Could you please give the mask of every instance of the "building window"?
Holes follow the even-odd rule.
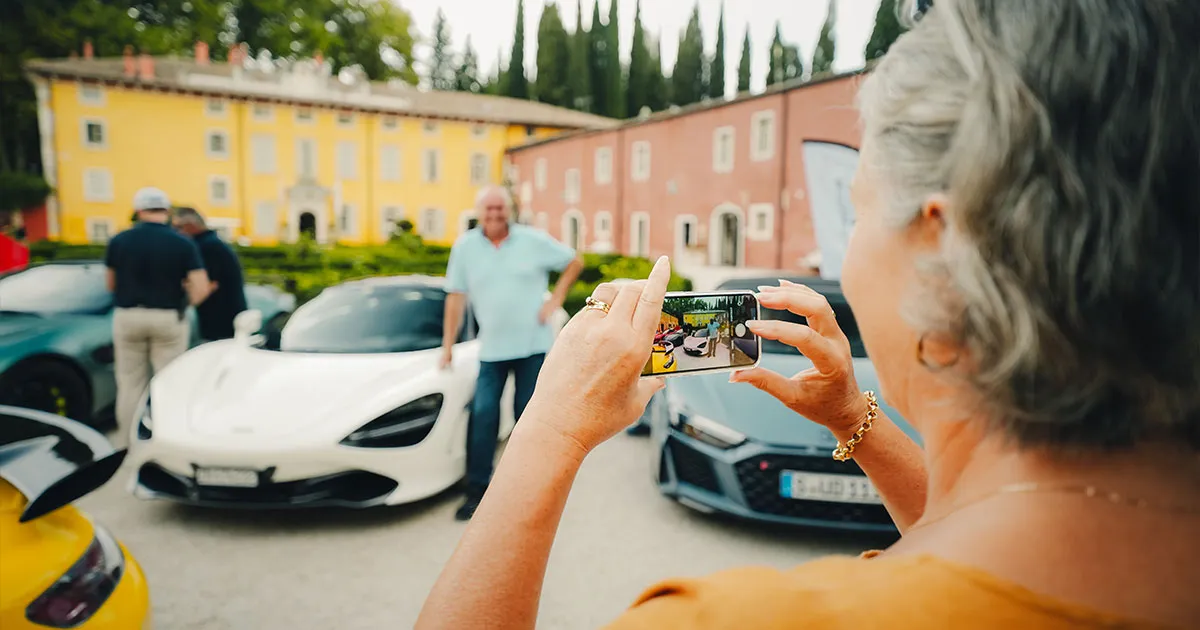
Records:
[[[427,183],[438,183],[440,178],[440,152],[436,149],[425,149],[423,156],[423,181]]]
[[[298,108],[295,112],[295,122],[303,124],[311,124],[314,120],[314,111],[310,108]]]
[[[253,170],[255,174],[260,174],[267,175],[276,173],[277,165],[275,139],[273,136],[265,134],[255,134],[251,140],[251,146]]]
[[[419,232],[423,237],[434,239],[442,239],[445,235],[445,218],[444,213],[441,209],[427,208],[421,211],[420,219]]]
[[[226,206],[230,205],[232,196],[230,191],[231,185],[228,177],[221,175],[210,176],[209,185],[209,201],[212,206]]]
[[[751,120],[752,139],[751,146],[751,161],[765,161],[773,158],[775,151],[775,125],[776,115],[774,110],[767,110],[754,113]]]
[[[584,216],[577,210],[569,210],[563,215],[562,226],[562,242],[573,249],[578,251],[583,249],[585,241],[584,236]]]
[[[530,205],[533,201],[533,188],[531,182],[522,182],[520,188],[520,203],[523,205]]]
[[[714,129],[713,154],[713,169],[715,173],[728,173],[732,172],[734,165],[734,128],[730,126]]]
[[[392,116],[385,116],[382,121],[382,125],[383,129],[388,131],[392,131],[396,130],[398,126],[398,122],[396,117]]]
[[[594,175],[596,183],[602,185],[611,183],[612,179],[612,150],[609,146],[596,149],[595,154]]]
[[[354,122],[354,114],[347,112],[339,112],[337,116],[337,122],[339,126],[346,127],[352,127]]]
[[[517,221],[520,225],[533,226],[535,219],[535,215],[532,211],[524,210],[519,213]]]
[[[630,255],[636,257],[642,257],[644,258],[649,256],[649,240],[650,214],[643,212],[639,212],[631,214],[630,244]]]
[[[699,243],[698,226],[698,219],[693,215],[682,215],[677,218],[677,243],[678,247],[683,249],[696,247]]]
[[[398,182],[401,180],[401,156],[399,147],[394,145],[385,145],[381,147],[380,158],[380,176],[383,181]]]
[[[579,203],[581,196],[581,174],[579,169],[568,169],[565,174],[565,183],[564,200],[568,203]]]
[[[355,179],[357,176],[357,150],[356,143],[349,141],[342,141],[337,144],[336,154],[337,166],[338,179]]]
[[[111,171],[105,168],[98,168],[94,167],[84,169],[84,197],[86,201],[97,202],[113,202],[113,179]]]
[[[534,182],[536,188],[539,192],[546,190],[548,175],[548,168],[546,158],[539,158],[535,163]]]
[[[209,158],[214,159],[228,159],[229,155],[229,140],[227,132],[219,130],[216,130],[207,132],[206,139],[206,152]]]
[[[533,137],[536,132],[536,128],[532,125],[525,125],[526,137]]]
[[[339,235],[345,237],[358,237],[357,208],[351,204],[343,204],[338,216],[338,222],[337,226]]]
[[[317,164],[317,155],[316,144],[313,139],[297,139],[296,144],[296,156],[297,174],[303,177],[312,178],[316,178]]]
[[[269,104],[261,103],[255,103],[253,106],[253,116],[255,120],[264,121],[269,121],[273,119],[273,109]]]
[[[87,218],[86,224],[89,242],[99,244],[103,244],[108,242],[112,235],[113,230],[112,221],[107,218]]]
[[[475,153],[471,155],[470,168],[470,181],[473,186],[482,186],[488,183],[489,179],[489,161],[487,155],[480,153]]]
[[[269,201],[261,201],[256,205],[254,232],[256,236],[263,237],[272,237],[278,235],[278,216],[275,202]]]
[[[645,141],[633,142],[632,148],[631,171],[631,178],[635,181],[642,182],[650,180],[651,172],[651,146],[649,142]]]
[[[484,125],[474,125],[472,128],[472,137],[476,139],[485,139],[488,135],[488,127]]]
[[[105,94],[104,90],[101,86],[93,84],[81,84],[78,91],[79,101],[82,104],[96,106],[103,106],[105,103]]]
[[[391,238],[398,229],[398,224],[404,217],[403,209],[398,206],[385,206],[381,208],[380,217],[380,235],[385,240]]]
[[[535,225],[538,229],[544,230],[548,230],[549,222],[549,218],[547,212],[540,212],[536,214]]]
[[[237,229],[239,225],[239,221],[235,219],[217,218],[209,218],[207,221],[208,227],[222,240],[228,242],[232,242],[236,234]]]
[[[227,110],[226,100],[213,98],[214,99],[207,99],[205,105],[205,110],[208,115],[216,117],[224,117]]]
[[[514,184],[518,182],[520,178],[520,170],[518,166],[514,164],[508,156],[506,156],[503,161],[502,170],[505,184]]]
[[[604,242],[611,241],[612,235],[612,214],[606,211],[597,212],[595,219],[595,240]]]
[[[431,121],[425,121],[423,124],[423,131],[427,134],[433,135],[438,133],[439,129],[439,125],[435,122]]]
[[[85,119],[82,123],[81,129],[82,133],[82,142],[86,148],[93,149],[102,149],[107,148],[107,139],[106,126],[104,121],[96,119]]]
[[[758,241],[769,241],[773,239],[774,225],[774,205],[769,203],[750,204],[748,211],[749,219],[747,233],[747,239]]]

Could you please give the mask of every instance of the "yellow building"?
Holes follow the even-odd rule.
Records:
[[[44,172],[55,192],[47,205],[48,236],[67,242],[102,242],[131,223],[131,197],[143,185],[163,188],[176,205],[196,207],[226,239],[262,244],[296,241],[305,232],[318,241],[357,244],[384,242],[400,219],[408,219],[427,242],[447,244],[474,223],[473,199],[482,186],[504,181],[506,148],[565,130],[610,126],[616,121],[535,102],[467,93],[422,91],[406,84],[371,82],[352,70],[333,75],[322,58],[265,64],[244,58],[236,48],[229,63],[209,62],[205,45],[199,44],[194,58],[122,57],[32,61],[26,66],[38,98]]]

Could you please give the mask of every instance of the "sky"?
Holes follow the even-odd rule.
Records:
[[[810,66],[813,52],[830,0],[698,0],[707,53],[711,55],[714,49],[720,10],[724,3],[726,30],[726,83],[731,94],[736,87],[742,42],[747,26],[750,30],[752,57],[752,90],[764,87],[768,64],[767,52],[778,20],[785,41],[799,45],[806,69]],[[498,53],[507,59],[511,50],[518,0],[399,0],[400,5],[411,13],[421,37],[429,37],[439,8],[446,14],[455,48],[460,51],[468,35],[480,58],[481,75],[487,77],[496,66]],[[862,66],[864,47],[872,31],[879,0],[835,0],[837,13],[835,71],[851,70]],[[664,69],[669,73],[675,62],[679,38],[690,17],[695,0],[642,0],[642,20],[649,33],[661,32]],[[585,27],[589,26],[594,2],[599,2],[602,16],[607,17],[610,1],[618,2],[622,56],[627,63],[631,46],[636,0],[582,0]],[[545,0],[525,0],[526,47],[524,63],[531,79],[536,71],[536,42],[537,28]],[[560,12],[569,32],[576,24],[576,0],[558,0]],[[416,53],[422,59],[429,52],[422,46]]]

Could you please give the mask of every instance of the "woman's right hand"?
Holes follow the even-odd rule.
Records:
[[[839,436],[854,432],[866,417],[868,408],[865,398],[859,390],[853,370],[849,341],[837,323],[835,314],[825,297],[810,288],[780,279],[780,286],[761,286],[758,296],[762,307],[778,310],[786,310],[806,318],[808,325],[777,320],[763,320],[748,323],[750,330],[763,338],[778,341],[797,348],[814,366],[791,376],[785,376],[761,367],[733,373],[729,381],[750,384],[772,395],[798,414],[828,428]]]

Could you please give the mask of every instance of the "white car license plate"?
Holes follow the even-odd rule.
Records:
[[[233,468],[207,468],[197,467],[196,472],[196,483],[201,486],[244,487],[257,487],[259,483],[259,474],[257,470]]]
[[[882,504],[882,499],[868,479],[864,477],[848,475],[814,473],[785,470],[780,474],[780,492],[782,497],[800,500],[811,500],[863,504]]]

